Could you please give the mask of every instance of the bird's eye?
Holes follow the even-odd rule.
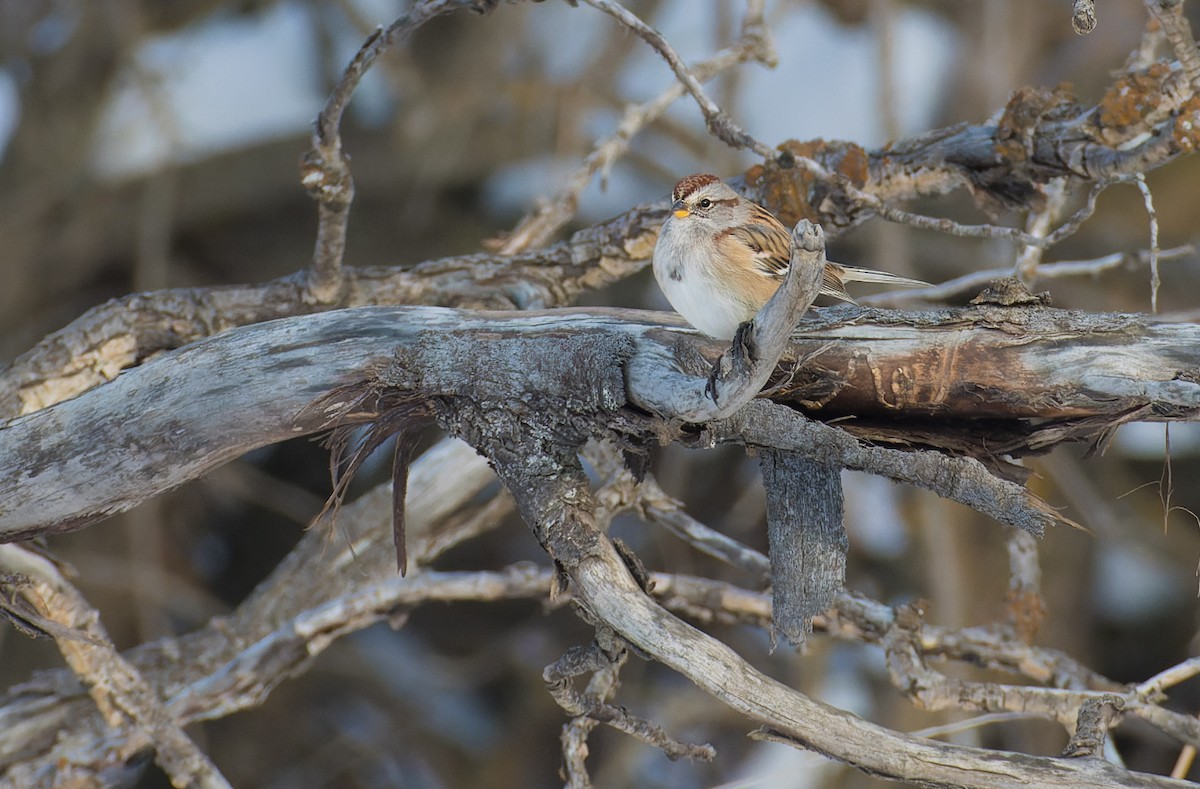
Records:
[[[713,204],[710,199],[705,198],[700,201],[698,205],[701,209],[706,209],[710,208]]]

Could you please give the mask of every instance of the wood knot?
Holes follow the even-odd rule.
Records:
[[[1051,297],[1048,291],[1033,293],[1014,276],[996,280],[987,285],[977,296],[969,302],[973,305],[1026,306],[1051,306]]]

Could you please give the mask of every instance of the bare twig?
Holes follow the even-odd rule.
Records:
[[[1032,643],[1046,612],[1041,590],[1041,573],[1038,557],[1038,548],[1036,540],[1026,532],[1012,528],[1006,534],[1006,545],[1008,550],[1010,578],[1008,593],[1008,610],[1009,620],[1014,630],[1024,643]]]
[[[1176,779],[1185,779],[1189,773],[1196,756],[1197,750],[1194,746],[1188,745],[1182,748],[1171,771],[1170,776]]]
[[[1050,227],[1057,219],[1066,199],[1067,191],[1065,177],[1050,182],[1044,189],[1045,196],[1044,205],[1038,210],[1031,213],[1027,220],[1027,232],[1038,237],[1045,237],[1050,231]],[[1036,279],[1038,266],[1041,262],[1045,248],[1031,245],[1024,245],[1019,252],[1014,267],[1015,276],[1027,286]]]
[[[520,222],[495,248],[499,255],[509,255],[542,245],[575,215],[580,195],[598,171],[604,178],[616,160],[626,153],[633,138],[640,130],[660,117],[687,90],[681,82],[677,81],[650,102],[628,106],[614,133],[597,144],[581,165],[568,177],[566,185]],[[774,56],[768,40],[752,31],[759,29],[753,22],[748,8],[742,40],[690,68],[700,82],[707,81],[729,68],[750,58],[764,61]]]
[[[1148,698],[1154,698],[1169,688],[1184,682],[1200,673],[1200,658],[1193,657],[1167,669],[1137,685],[1135,692],[1139,695]]]
[[[623,643],[605,624],[597,627],[597,641],[589,646],[572,648],[557,661],[544,669],[543,679],[547,689],[558,704],[576,720],[586,719],[603,723],[663,752],[672,760],[683,758],[712,761],[716,750],[709,744],[698,745],[680,741],[666,733],[662,728],[631,714],[623,708],[609,703],[604,698],[616,683],[616,676],[628,655]],[[587,692],[581,693],[574,688],[572,681],[584,673],[594,673],[597,680],[594,694],[591,681]],[[579,762],[575,767],[575,775],[587,776]],[[564,744],[568,734],[564,730]]]
[[[492,0],[420,0],[412,9],[385,28],[379,28],[367,38],[346,68],[327,100],[315,123],[312,148],[303,158],[301,164],[301,183],[318,202],[317,240],[306,284],[306,296],[318,305],[338,301],[344,283],[342,270],[350,205],[354,196],[354,185],[340,135],[340,125],[345,109],[362,78],[386,49],[406,39],[417,29],[433,18],[467,7],[482,13],[494,6]]]
[[[931,726],[909,732],[913,736],[933,738],[946,736],[992,724],[1033,719],[1037,716],[1013,712],[1003,712],[999,713],[988,713],[971,717],[966,719],[946,724]]]
[[[661,34],[623,6],[613,0],[583,0],[588,4],[611,16],[642,38],[664,58],[676,76],[696,102],[704,115],[709,131],[724,143],[736,149],[750,149],[765,159],[773,158],[775,153],[770,147],[745,132],[708,96],[696,75],[686,65],[672,46]]]
[[[932,217],[908,211],[886,204],[877,197],[861,190],[848,190],[850,194],[885,220],[899,224],[959,237],[976,238],[1006,239],[1037,247],[1049,246],[1047,240],[1020,229],[990,224],[965,224],[943,217]]]
[[[883,638],[889,669],[895,686],[910,696],[922,707],[929,710],[970,709],[986,712],[1013,711],[1036,715],[1059,723],[1069,730],[1075,730],[1083,705],[1118,697],[1126,713],[1144,719],[1184,743],[1200,745],[1200,722],[1194,717],[1171,712],[1146,700],[1134,691],[1069,689],[965,680],[944,675],[928,667],[922,652],[923,628],[918,610],[901,608],[897,613],[895,627],[889,629]]]
[[[578,715],[563,726],[561,737],[563,756],[563,767],[566,774],[566,786],[572,789],[588,789],[592,786],[585,764],[588,753],[587,740],[590,734],[600,722],[597,718],[584,715]],[[600,703],[605,703],[611,698],[617,687],[620,668],[627,658],[627,652],[623,652],[619,658],[597,669],[589,681],[583,696],[588,699],[593,699]]]
[[[686,513],[681,503],[666,493],[652,474],[647,473],[639,483],[627,467],[625,458],[617,447],[609,442],[591,442],[584,448],[583,457],[606,482],[596,492],[601,517],[608,521],[620,512],[634,511],[647,522],[664,528],[697,550],[740,569],[763,586],[767,584],[770,570],[769,561],[758,552],[698,521]]]
[[[1150,239],[1149,255],[1151,295],[1151,313],[1158,313],[1158,293],[1161,283],[1158,264],[1160,259],[1159,240],[1159,228],[1157,214],[1154,206],[1151,192],[1143,174],[1139,174],[1133,181],[1142,195],[1145,208],[1149,219]],[[1193,51],[1195,46],[1193,41]]]
[[[1197,52],[1197,44],[1192,32],[1190,24],[1183,12],[1183,0],[1145,0],[1145,4],[1150,13],[1159,23],[1172,49],[1191,85],[1193,93],[1200,93],[1200,56]]]
[[[1047,235],[1004,226],[990,224],[974,225],[964,224],[942,217],[932,217],[903,210],[886,203],[879,196],[846,184],[842,186],[850,196],[885,220],[959,237],[1005,239],[1040,249],[1050,248],[1075,233],[1094,212],[1098,195],[1114,183],[1130,180],[1136,177],[1120,175],[1100,180],[1091,188],[1085,205],[1076,211],[1066,222]]]
[[[1101,179],[1094,183],[1089,192],[1083,206],[1075,211],[1068,219],[1045,238],[1045,246],[1052,246],[1072,235],[1094,214],[1099,195],[1113,184],[1126,182],[1135,179],[1140,176],[1127,176],[1121,175]]]
[[[914,645],[924,656],[968,664],[1006,673],[1053,688],[1110,692],[1123,692],[1127,687],[1097,674],[1062,652],[1017,642],[1004,629],[992,627],[952,628],[924,624]],[[727,583],[689,576],[657,573],[652,576],[654,596],[666,607],[702,622],[720,621],[748,623],[766,627],[770,623],[772,603],[769,593],[749,591]],[[883,643],[897,624],[897,611],[891,607],[852,592],[844,592],[829,611],[813,618],[814,630],[838,639],[876,644]],[[1141,694],[1136,692],[1129,697],[1151,702],[1148,709],[1159,701],[1154,694]],[[758,554],[765,565],[768,559]]]
[[[5,545],[0,555],[6,568],[32,569],[33,575],[8,576],[7,582],[27,603],[38,619],[54,625],[51,632],[68,665],[88,691],[109,727],[123,734],[122,751],[127,759],[146,745],[154,747],[157,762],[167,774],[174,786],[216,789],[230,786],[215,765],[184,732],[181,723],[169,713],[154,690],[137,669],[116,650],[100,622],[98,613],[52,564],[13,545]],[[67,770],[81,781],[89,769],[76,764]]]
[[[645,518],[651,523],[663,527],[699,551],[723,561],[747,573],[756,580],[766,580],[770,571],[769,561],[760,553],[697,520],[686,513],[680,503],[666,494],[653,477],[647,477],[643,482],[640,489],[642,496],[638,504]]]
[[[859,297],[859,303],[875,306],[892,306],[911,301],[941,301],[975,293],[990,283],[1011,275],[1011,269],[1005,268],[973,272],[930,287],[903,291],[895,291]],[[1039,265],[1036,270],[1036,279],[1030,285],[1042,280],[1081,276],[1096,276],[1111,270],[1149,264],[1151,257],[1149,249],[1134,253],[1119,252],[1090,260],[1062,261]],[[1182,259],[1194,254],[1196,250],[1189,244],[1160,251],[1157,256],[1159,262]]]

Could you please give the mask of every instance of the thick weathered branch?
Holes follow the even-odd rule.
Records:
[[[786,156],[768,161],[747,171],[748,194],[771,207],[787,223],[806,216],[819,222],[832,235],[869,218],[915,196],[943,194],[965,186],[983,203],[1028,209],[1040,202],[1041,188],[1054,179],[1067,177],[1075,183],[1102,182],[1146,172],[1200,148],[1200,102],[1184,71],[1160,61],[1147,68],[1120,75],[1097,106],[1082,107],[1066,92],[1027,88],[1016,91],[996,124],[961,125],[936,130],[871,151],[851,142],[789,141],[779,145],[782,152],[815,160],[822,168],[845,179],[839,187],[832,179],[814,177],[809,169],[787,166]],[[1010,227],[975,226],[979,232],[965,233],[948,220],[924,217],[912,223],[942,232],[1009,238],[1040,247],[1062,238],[1041,238]]]
[[[155,360],[79,398],[13,421],[0,430],[0,534],[7,540],[70,528],[130,507],[257,446],[329,428],[338,419],[370,421],[372,391],[407,392],[414,402],[459,393],[467,382],[500,399],[552,392],[562,397],[607,397],[604,409],[651,408],[670,418],[673,393],[702,381],[723,344],[666,327],[667,315],[616,310],[561,311],[536,314],[473,313],[436,308],[365,308],[277,321],[230,332]],[[809,381],[776,388],[773,398],[822,416],[861,415],[853,427],[859,434],[887,441],[889,421],[904,415],[908,441],[978,443],[977,451],[1011,452],[1041,449],[1065,440],[1096,437],[1125,420],[1193,420],[1200,411],[1200,326],[1150,323],[1129,316],[1076,314],[1054,310],[987,307],[933,313],[830,312],[834,320],[806,320],[788,352],[793,360],[818,354],[790,376],[810,375]],[[843,464],[915,483],[917,462],[890,461],[846,435],[836,450],[791,443],[804,428],[797,421],[785,435],[767,433],[735,415],[722,438],[798,451],[841,453]],[[927,485],[1015,524],[1021,520],[1022,493],[983,489],[985,474],[965,488],[962,473],[929,467]],[[912,420],[919,416],[938,416],[938,425],[918,431]],[[621,380],[620,392],[592,382]],[[548,378],[539,363],[562,374]]]
[[[107,381],[159,351],[173,349],[235,327],[340,307],[392,304],[420,304],[493,309],[538,309],[564,305],[588,290],[603,287],[640,270],[648,261],[667,209],[664,205],[637,207],[608,222],[575,233],[568,240],[534,252],[508,257],[478,254],[429,261],[410,268],[345,268],[339,299],[331,304],[317,304],[307,297],[307,276],[302,272],[258,285],[176,289],[125,296],[95,307],[14,360],[0,375],[0,421],[47,407]]]
[[[784,405],[759,400],[749,404],[732,418],[709,425],[707,440],[738,443],[748,447],[789,451],[809,461],[863,471],[931,490],[939,495],[965,504],[1001,522],[1040,536],[1048,525],[1065,518],[1034,497],[1022,485],[995,477],[981,462],[969,457],[948,457],[936,451],[906,451],[871,445],[838,428],[809,419]]]

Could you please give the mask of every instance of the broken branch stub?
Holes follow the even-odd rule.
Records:
[[[800,645],[811,630],[813,617],[829,609],[843,588],[848,542],[843,523],[843,496],[839,466],[786,451],[768,450],[760,452],[760,462],[767,499],[768,536],[772,586],[772,613],[775,630],[794,646]]]

